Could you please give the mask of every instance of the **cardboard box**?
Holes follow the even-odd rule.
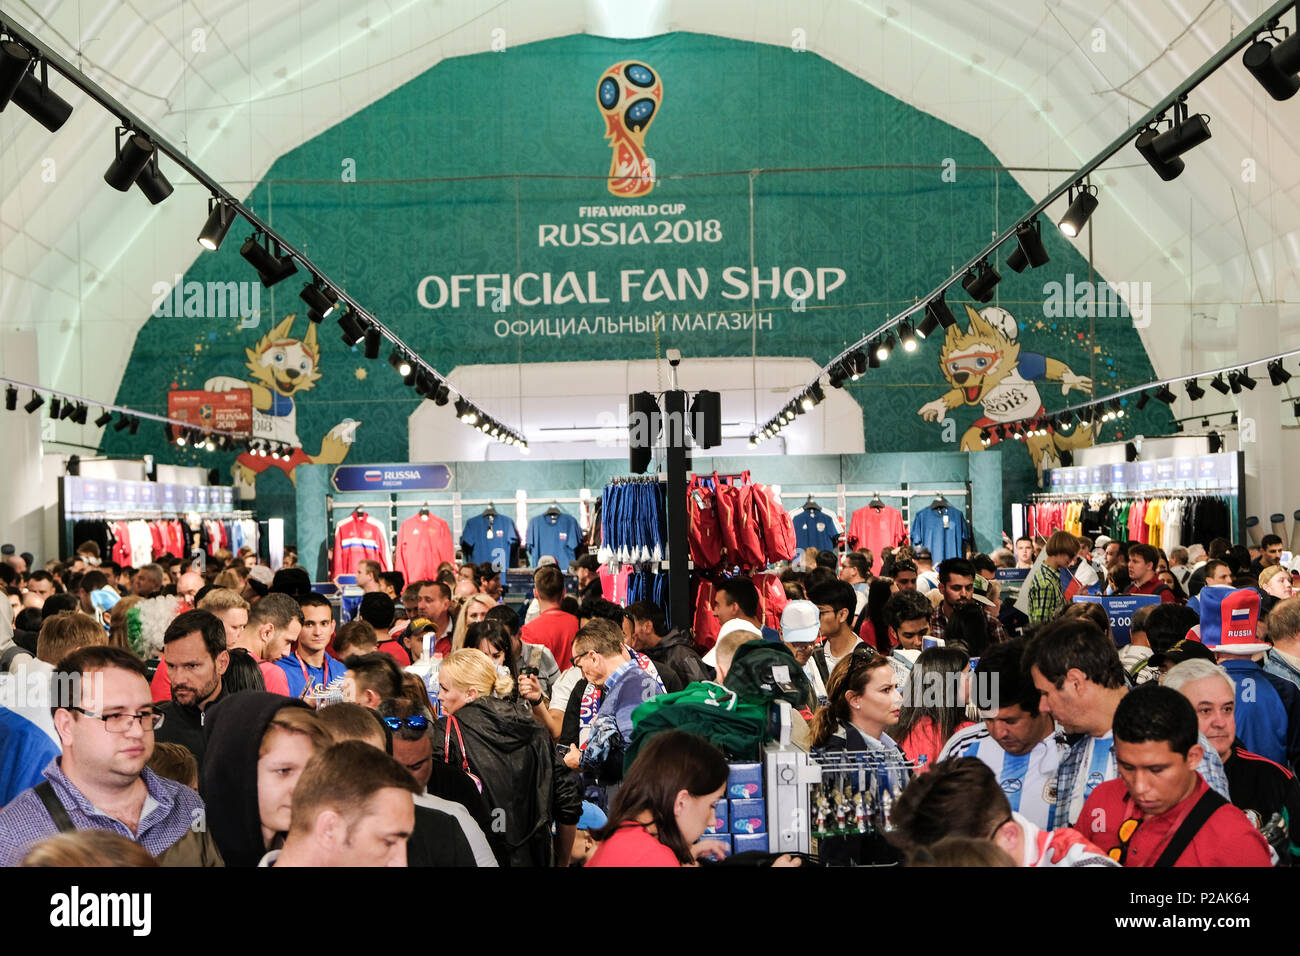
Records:
[[[735,763],[730,765],[726,794],[729,799],[750,799],[763,797],[763,767],[761,763]]]
[[[706,834],[701,840],[710,840],[717,841],[723,844],[726,856],[730,856],[733,852],[733,835],[728,833],[721,833],[719,834]]]
[[[766,832],[766,805],[764,800],[760,799],[730,800],[730,829],[733,834],[750,834]]]
[[[732,835],[733,853],[740,853],[748,851],[769,852],[769,837],[767,833],[739,834]]]

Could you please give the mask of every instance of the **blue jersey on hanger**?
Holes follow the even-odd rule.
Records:
[[[967,522],[961,511],[951,507],[939,509],[925,507],[914,516],[911,527],[911,540],[913,547],[923,546],[931,551],[933,564],[937,567],[939,563],[948,558],[964,556],[964,545],[969,535]]]
[[[520,538],[514,522],[508,517],[499,513],[494,516],[477,515],[466,521],[461,536],[461,546],[466,561],[474,563],[490,562],[501,568],[511,567],[515,548],[520,544]]]
[[[576,518],[566,513],[561,512],[553,515],[543,514],[535,517],[528,523],[526,541],[532,565],[537,568],[540,557],[548,555],[555,557],[561,570],[566,570],[574,559],[577,547],[582,538],[582,531]]]
[[[800,509],[792,519],[796,537],[796,544],[800,552],[811,546],[821,550],[835,550],[836,540],[840,533],[833,516],[828,512],[817,509]]]

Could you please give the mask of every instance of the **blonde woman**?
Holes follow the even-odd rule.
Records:
[[[477,593],[469,596],[461,607],[457,618],[452,640],[452,646],[453,652],[463,648],[467,631],[469,625],[484,620],[489,610],[496,606],[496,602],[486,595]]]
[[[493,661],[478,649],[460,648],[447,655],[438,672],[439,698],[444,715],[435,724],[431,735],[435,758],[465,771],[479,786],[486,806],[503,810],[504,833],[492,833],[493,851],[501,865],[549,867],[568,860],[581,811],[581,793],[573,776],[558,761],[549,733],[516,705],[498,695],[508,696],[513,688],[513,679],[499,673]],[[551,823],[556,824],[554,843],[551,837]]]
[[[1258,583],[1260,590],[1266,594],[1282,599],[1288,599],[1294,595],[1291,572],[1280,565],[1275,565],[1265,569],[1259,576]]]

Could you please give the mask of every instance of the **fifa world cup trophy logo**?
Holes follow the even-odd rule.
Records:
[[[598,105],[606,121],[606,137],[610,143],[612,152],[607,188],[614,196],[626,198],[639,197],[649,194],[654,187],[653,171],[644,151],[645,135],[663,100],[663,86],[655,71],[641,62],[624,61],[607,68],[598,84],[597,93]]]

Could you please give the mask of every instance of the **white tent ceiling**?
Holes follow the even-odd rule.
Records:
[[[634,37],[677,29],[787,46],[800,44],[887,92],[976,136],[1007,166],[1020,170],[1075,168],[1102,148],[1268,6],[1265,0],[1122,0],[1101,5],[1083,0],[896,0],[892,2],[756,0],[627,4],[612,0],[397,0],[363,3],[347,0],[130,0],[107,2],[6,3],[4,13],[34,32],[158,129],[236,194],[244,195],[278,157],[425,71],[442,59],[579,32]],[[1079,248],[1108,280],[1151,282],[1155,307],[1143,337],[1159,375],[1167,376],[1259,357],[1300,345],[1300,190],[1300,146],[1293,121],[1300,99],[1276,104],[1235,59],[1195,92],[1192,110],[1210,114],[1213,139],[1186,156],[1187,170],[1175,183],[1164,183],[1127,147],[1095,177],[1102,204]],[[184,272],[200,251],[193,240],[203,215],[207,190],[176,175],[174,197],[155,208],[103,185],[115,119],[57,79],[53,85],[77,107],[65,129],[53,136],[13,107],[0,120],[0,373],[111,401],[126,364],[135,334],[150,310],[153,284]],[[39,336],[39,369],[14,367],[5,357],[4,332],[34,329]],[[1035,199],[1065,178],[1061,173],[1019,171],[1016,178]]]

